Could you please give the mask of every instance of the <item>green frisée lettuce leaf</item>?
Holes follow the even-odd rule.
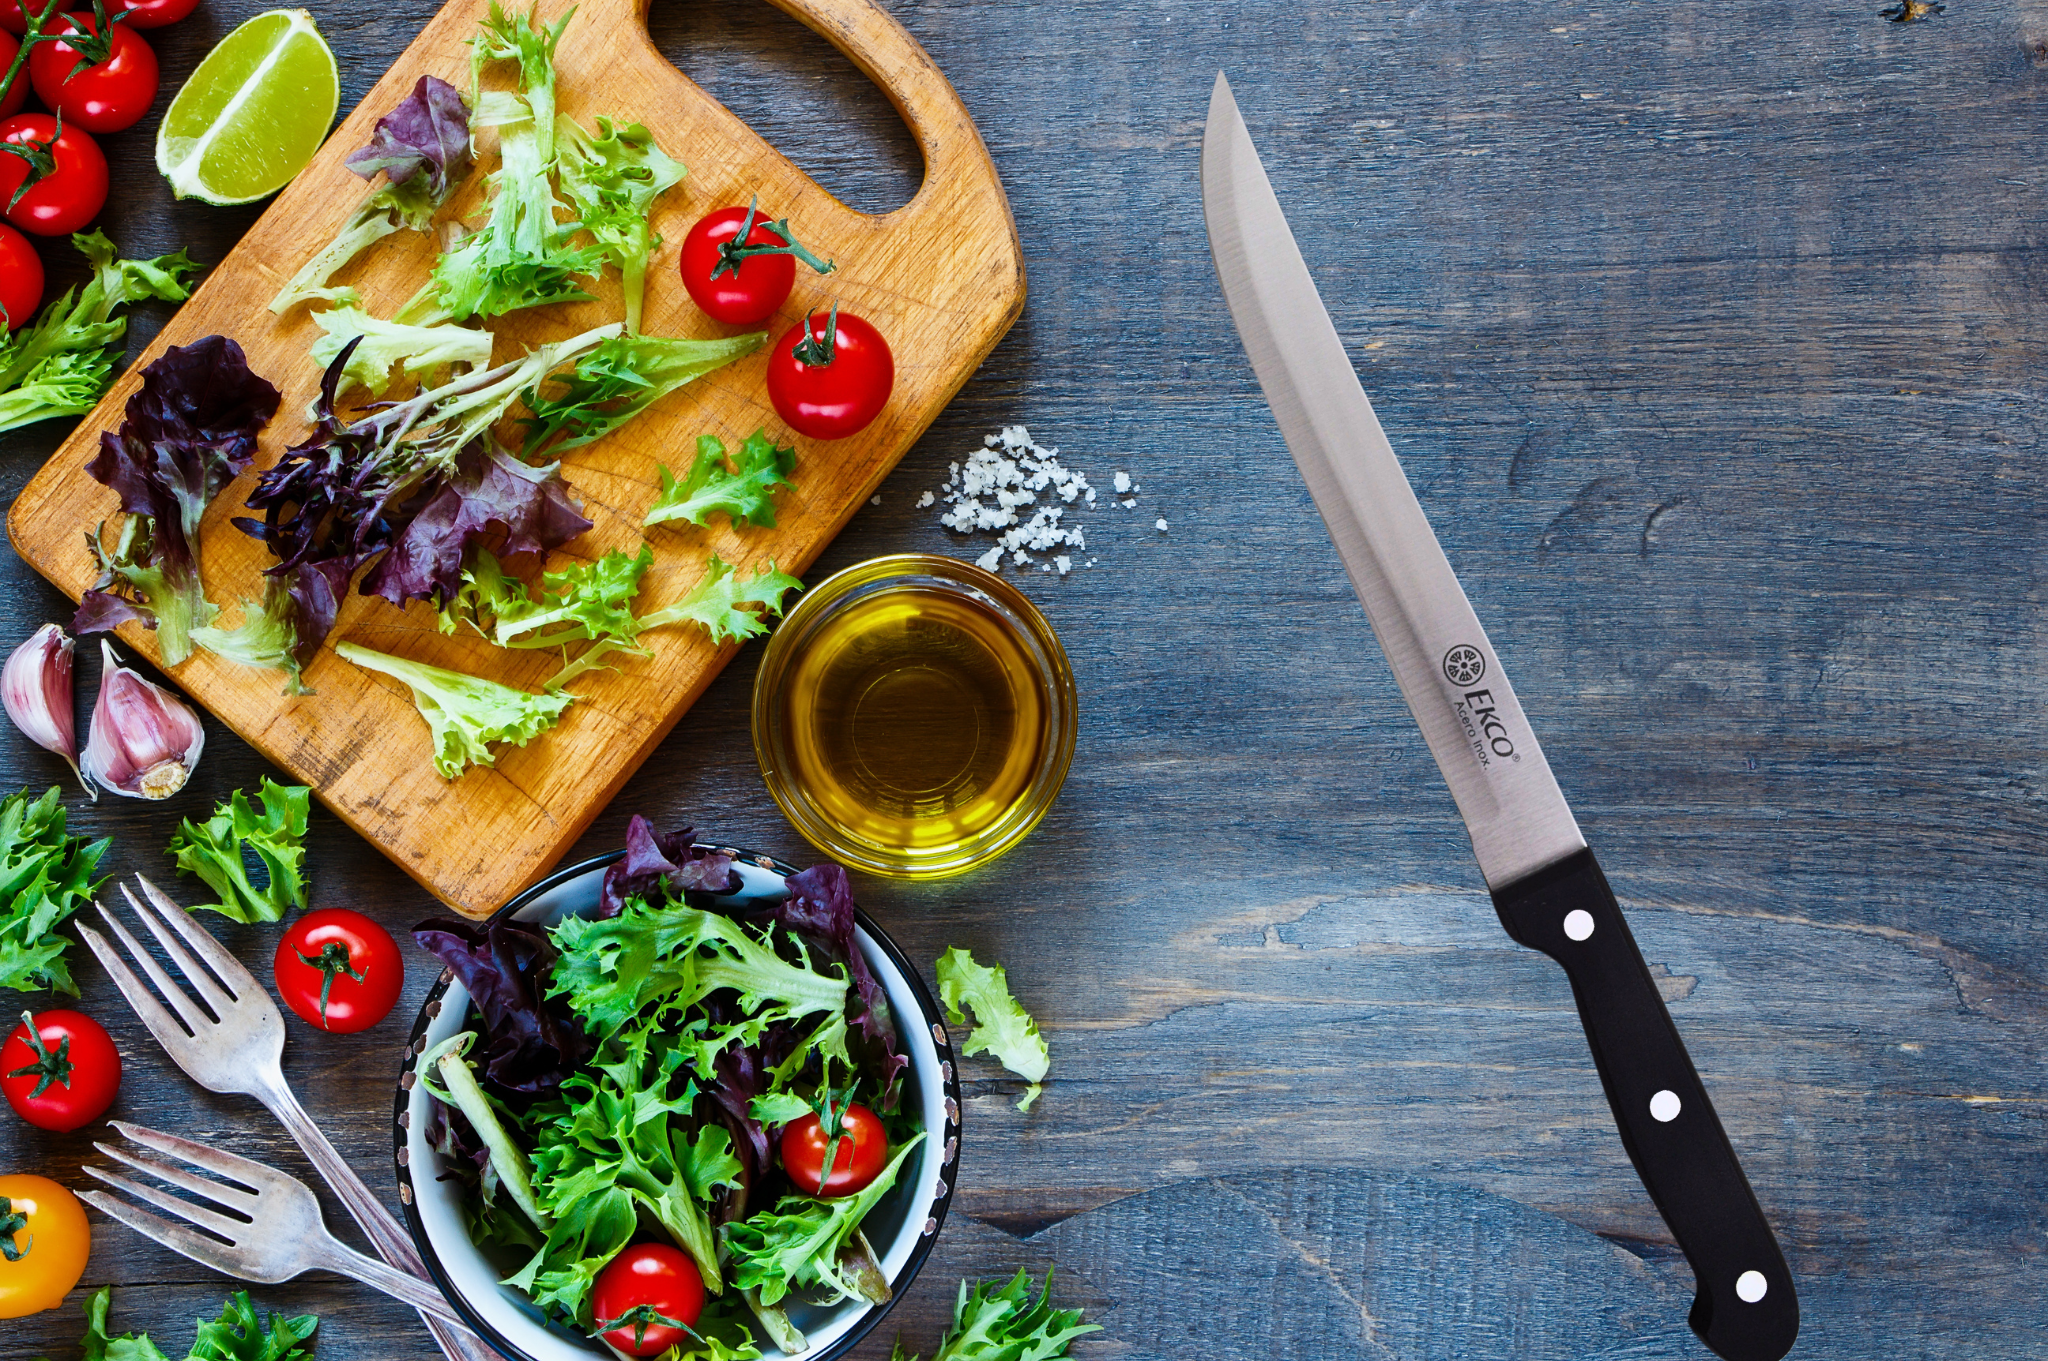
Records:
[[[260,1320],[247,1292],[239,1291],[227,1299],[217,1320],[199,1320],[187,1361],[304,1361],[312,1355],[308,1343],[318,1327],[319,1319],[311,1313],[290,1318],[272,1313],[266,1321]],[[80,1342],[81,1361],[169,1361],[148,1334],[110,1335],[111,1286],[103,1286],[85,1301],[86,1331]]]
[[[963,1006],[973,1011],[975,1026],[961,1050],[966,1057],[992,1052],[1005,1068],[1030,1082],[1030,1088],[1017,1106],[1027,1110],[1040,1095],[1049,1064],[1049,1051],[1034,1021],[1010,993],[1002,965],[983,966],[975,962],[970,952],[955,946],[939,958],[936,971],[942,999],[952,1025],[964,1024]]]
[[[260,782],[256,806],[238,789],[202,824],[184,818],[167,847],[180,871],[196,875],[220,896],[219,902],[196,905],[193,910],[211,910],[243,923],[280,920],[288,909],[306,907],[302,870],[304,837],[308,828],[310,787],[276,785],[266,776]],[[267,885],[259,890],[251,880],[245,862],[244,850],[253,851],[266,871]]]
[[[589,298],[575,278],[598,276],[606,256],[599,246],[571,247],[575,224],[556,221],[557,198],[551,186],[552,110],[548,112],[544,146],[538,109],[516,95],[496,94],[479,104],[475,123],[498,126],[501,166],[491,179],[492,193],[485,225],[435,261],[432,286],[441,311],[452,320],[495,316],[518,309]]]
[[[961,1282],[952,1319],[933,1361],[1048,1361],[1068,1355],[1071,1342],[1081,1336],[1102,1330],[1100,1325],[1082,1324],[1082,1311],[1052,1308],[1052,1268],[1048,1268],[1043,1291],[1034,1302],[1029,1274],[1022,1269],[1001,1289],[992,1282]],[[906,1356],[899,1338],[892,1352],[892,1361],[920,1361],[916,1356]]]
[[[303,1361],[313,1353],[305,1344],[318,1328],[319,1318],[310,1314],[288,1318],[273,1313],[266,1322],[261,1322],[247,1292],[239,1290],[227,1300],[217,1321],[198,1321],[196,1335],[187,1361]],[[110,1351],[107,1361],[117,1361],[116,1355]]]
[[[770,944],[727,916],[673,902],[659,907],[631,899],[622,913],[611,919],[566,918],[553,929],[553,939],[564,954],[555,967],[550,996],[560,996],[597,1033],[616,1028],[652,1005],[679,1012],[720,988],[733,988],[756,1033],[778,1020],[794,1020],[813,1013],[845,1009],[849,984],[845,978],[824,975],[803,964],[786,963]]]
[[[620,125],[600,115],[595,138],[566,116],[556,120],[556,157],[561,189],[580,219],[580,223],[621,273],[627,332],[639,333],[648,257],[661,240],[649,223],[655,198],[684,179],[685,167],[662,152],[645,126],[637,122]]]
[[[744,1168],[731,1153],[730,1135],[721,1127],[705,1125],[688,1132],[699,1089],[681,1070],[687,1052],[643,1025],[622,1029],[605,1040],[589,1067],[563,1084],[564,1110],[538,1126],[535,1147],[535,1173],[542,1209],[558,1222],[584,1215],[586,1203],[622,1193],[661,1224],[697,1265],[709,1292],[722,1294],[724,1285],[707,1205],[715,1189],[740,1186]],[[545,1246],[532,1264],[535,1281],[585,1260],[554,1261]],[[579,1319],[588,1304],[578,1303]]]
[[[678,480],[665,465],[659,465],[662,490],[642,522],[646,527],[678,520],[703,527],[714,513],[725,513],[735,528],[747,525],[772,529],[776,524],[771,494],[775,487],[789,485],[795,462],[795,447],[778,448],[765,436],[765,429],[757,429],[743,444],[732,468],[728,469],[725,445],[714,435],[703,435],[698,438],[697,455],[688,475]]]
[[[33,801],[26,790],[0,801],[0,985],[23,993],[47,989],[77,997],[78,990],[62,957],[69,943],[56,929],[90,899],[102,881],[92,877],[112,838],[91,842],[66,834],[66,814],[60,802],[61,789],[54,786]]]
[[[189,296],[189,279],[199,266],[183,251],[146,261],[119,260],[111,240],[99,232],[75,234],[71,242],[91,263],[94,276],[79,290],[68,290],[45,308],[35,323],[23,326],[0,343],[0,432],[43,420],[88,412],[110,385],[117,344],[125,337],[127,318],[114,315],[117,309],[147,298],[181,302]]]
[[[723,1232],[730,1255],[731,1279],[741,1289],[757,1291],[761,1304],[777,1305],[794,1289],[820,1293],[830,1302],[853,1298],[873,1299],[869,1286],[842,1263],[841,1256],[866,1214],[893,1186],[904,1159],[925,1140],[924,1130],[902,1144],[875,1180],[854,1195],[822,1200],[800,1195],[785,1195],[772,1210],[726,1226]]]
[[[799,580],[770,566],[746,579],[714,554],[708,559],[706,576],[692,590],[668,606],[643,616],[633,614],[632,603],[652,560],[652,549],[644,543],[636,556],[615,549],[595,561],[544,574],[538,599],[520,580],[506,575],[489,551],[480,551],[464,575],[464,587],[440,611],[441,631],[454,632],[465,622],[500,646],[512,648],[568,647],[584,642],[592,645],[546,683],[554,690],[595,669],[608,654],[649,655],[637,642],[642,634],[656,628],[689,622],[705,629],[715,642],[737,642],[766,631],[765,617],[780,614],[784,594],[802,588]]]
[[[401,366],[408,377],[418,377],[444,365],[460,363],[477,370],[489,367],[494,337],[489,331],[448,324],[416,325],[379,319],[362,308],[351,290],[337,290],[336,305],[313,315],[324,334],[311,345],[311,359],[324,370],[347,349],[351,341],[361,337],[342,368],[342,378],[380,397],[389,388],[392,368]]]
[[[481,113],[485,101],[481,86],[484,68],[492,62],[507,61],[517,63],[522,93],[531,109],[539,136],[536,146],[543,166],[551,166],[555,158],[554,133],[556,122],[556,75],[554,59],[561,37],[576,10],[571,6],[551,28],[537,24],[537,6],[523,17],[510,15],[494,0],[488,14],[470,41],[472,93]]]
[[[428,723],[433,742],[435,770],[448,780],[457,778],[471,765],[491,766],[495,762],[490,744],[508,742],[521,747],[531,738],[554,727],[575,696],[556,690],[534,694],[451,670],[394,657],[346,641],[335,645],[337,654],[359,666],[400,679],[411,689],[416,706]]]
[[[580,358],[571,374],[551,377],[560,390],[538,389],[526,402],[534,415],[522,419],[528,428],[523,452],[529,457],[592,443],[622,426],[668,394],[758,349],[767,339],[766,331],[713,339],[670,338],[622,333]]]

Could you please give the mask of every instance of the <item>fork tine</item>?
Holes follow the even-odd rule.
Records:
[[[109,1125],[131,1141],[259,1190],[268,1182],[272,1184],[285,1175],[257,1161],[198,1142],[120,1120],[109,1120]]]
[[[93,1146],[102,1154],[162,1180],[212,1200],[233,1210],[253,1214],[260,1197],[234,1186],[206,1179],[181,1168],[151,1159],[142,1159],[119,1147],[96,1140]]]
[[[144,983],[135,974],[108,941],[90,926],[77,922],[77,930],[122,993],[132,1009],[163,1047],[175,1056],[182,1047],[190,1043],[191,1038]]]
[[[225,1246],[188,1228],[132,1206],[116,1197],[97,1190],[85,1190],[77,1193],[79,1199],[143,1235],[202,1264],[231,1275],[240,1274],[230,1269]]]
[[[157,911],[146,905],[122,883],[121,889],[130,906],[217,1017],[224,1019],[236,999],[186,949],[175,932]],[[183,909],[172,906],[178,916],[185,916]]]
[[[252,1229],[251,1221],[231,1219],[214,1211],[134,1180],[116,1172],[94,1165],[87,1165],[81,1169],[87,1174],[130,1195],[217,1234],[232,1246]]]
[[[137,874],[135,878],[145,897],[205,961],[228,991],[238,999],[245,998],[250,990],[260,986],[247,968],[226,949],[187,911],[144,876]]]
[[[119,919],[102,903],[96,902],[95,906],[111,932],[120,942],[133,962],[155,985],[157,990],[185,1022],[186,1029],[196,1036],[204,1033],[217,1023],[201,1009],[154,959]],[[175,1041],[165,1040],[166,1045],[188,1043],[186,1035],[179,1035]]]

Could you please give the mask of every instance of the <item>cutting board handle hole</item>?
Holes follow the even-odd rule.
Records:
[[[917,142],[886,94],[826,39],[768,3],[708,5],[689,0],[653,0],[647,16],[650,36],[662,55],[836,198],[858,211],[885,215],[909,203],[925,177],[924,160]],[[688,164],[690,148],[673,151]],[[780,213],[787,205],[763,205]]]

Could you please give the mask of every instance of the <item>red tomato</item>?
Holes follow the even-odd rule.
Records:
[[[10,116],[23,108],[30,85],[21,72],[17,72],[15,81],[9,88],[4,99],[0,99],[0,118]],[[19,44],[14,37],[0,32],[0,75],[10,68],[19,49]]]
[[[375,1025],[391,1011],[404,984],[403,960],[391,936],[376,923],[353,911],[332,908],[309,912],[292,924],[280,941],[274,960],[274,975],[280,994],[293,1011],[310,1023],[334,1033],[354,1033]]]
[[[591,1308],[604,1341],[632,1356],[654,1356],[687,1339],[684,1327],[694,1327],[703,1311],[705,1293],[701,1274],[693,1261],[683,1252],[668,1245],[644,1244],[628,1247],[603,1268],[593,1283]]]
[[[29,1123],[50,1130],[67,1133],[99,1118],[112,1104],[120,1084],[122,1068],[119,1054],[106,1031],[92,1018],[71,1010],[50,1010],[32,1018],[27,1014],[0,1049],[0,1090],[17,1113]]]
[[[186,17],[196,6],[199,0],[141,0],[137,3],[123,3],[118,0],[108,6],[109,15],[125,12],[130,16],[122,23],[137,29],[153,29],[169,25]],[[0,8],[0,24],[5,24],[5,10]],[[0,7],[13,2],[11,0],[0,0]]]
[[[10,226],[0,223],[0,311],[4,311],[8,331],[15,330],[30,320],[42,298],[45,280],[44,269],[38,254],[27,238]]]
[[[158,62],[148,43],[125,22],[109,23],[110,33],[101,39],[93,14],[72,13],[46,26],[49,33],[75,35],[66,41],[37,42],[27,63],[34,89],[46,106],[62,115],[64,122],[100,134],[122,131],[140,120],[152,105],[158,88]]]
[[[787,298],[794,284],[796,258],[801,258],[819,273],[832,272],[832,263],[820,260],[790,237],[786,221],[772,222],[754,206],[721,208],[705,216],[688,232],[679,255],[680,274],[690,295],[706,313],[721,322],[754,325],[771,317]],[[744,247],[761,248],[763,253],[741,253],[736,244],[741,227],[751,219]]]
[[[797,432],[823,441],[849,437],[869,425],[885,406],[893,386],[893,356],[878,329],[855,315],[838,313],[836,306],[826,319],[813,313],[783,336],[770,356],[766,377],[769,394],[778,413]]]
[[[24,6],[17,0],[0,0],[0,29],[18,37],[25,34],[27,26]],[[60,8],[60,0],[45,0],[40,4],[32,7],[39,12],[47,16]]]
[[[0,199],[7,222],[37,235],[64,235],[82,229],[98,214],[107,197],[108,173],[105,157],[89,134],[71,125],[59,130],[56,120],[44,113],[22,113],[0,121]],[[17,199],[16,194],[33,172],[38,177]]]
[[[830,1197],[853,1194],[871,1184],[887,1162],[889,1146],[881,1121],[868,1108],[855,1104],[844,1107],[831,1175],[820,1190],[820,1176],[826,1153],[827,1137],[816,1113],[790,1123],[781,1135],[780,1152],[784,1171],[798,1188],[808,1194]]]

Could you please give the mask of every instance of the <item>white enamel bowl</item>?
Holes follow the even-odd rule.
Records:
[[[430,1100],[411,1074],[416,1055],[463,1029],[470,999],[446,969],[423,1003],[405,1052],[394,1116],[396,1173],[406,1220],[431,1275],[476,1332],[512,1361],[588,1361],[616,1356],[608,1347],[547,1321],[524,1295],[498,1283],[500,1272],[470,1240],[463,1217],[459,1182],[439,1179],[441,1160],[425,1139]],[[920,1107],[928,1137],[905,1165],[897,1184],[867,1217],[864,1227],[892,1287],[892,1303],[914,1279],[932,1246],[951,1199],[959,1144],[959,1094],[953,1056],[939,1011],[909,961],[864,913],[859,915],[858,943],[870,968],[885,989],[909,1063],[904,1097]],[[547,923],[596,908],[603,874],[617,854],[568,867],[518,897],[499,912],[521,921]],[[851,1301],[824,1308],[803,1304],[792,1297],[785,1307],[807,1340],[804,1361],[824,1361],[845,1355],[890,1308]],[[777,899],[792,868],[751,853],[721,847],[731,855],[744,883],[732,901]],[[756,1339],[768,1358],[785,1355],[761,1338]]]

